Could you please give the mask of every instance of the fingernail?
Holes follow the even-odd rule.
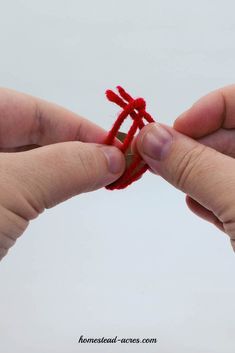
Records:
[[[142,144],[143,148],[143,153],[147,156],[155,160],[161,161],[162,160],[166,157],[170,149],[171,144],[173,139],[171,134],[170,133],[166,128],[161,125],[157,123],[153,123],[155,124],[152,124],[152,128],[143,136]]]
[[[125,163],[123,154],[118,149],[118,148],[111,146],[102,146],[104,145],[100,146],[100,147],[104,154],[108,163],[108,168],[111,174],[119,174],[123,171],[125,167]]]

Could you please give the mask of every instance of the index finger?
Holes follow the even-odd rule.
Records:
[[[100,127],[86,119],[68,110],[57,105],[32,96],[7,89],[1,87],[0,92],[0,148],[8,148],[29,145],[45,145],[60,142],[78,140],[84,142],[102,143],[107,136],[107,132]]]
[[[193,138],[199,138],[207,135],[214,132],[220,128],[230,129],[235,128],[235,85],[231,85],[212,92],[198,100],[192,107],[176,119],[174,123],[174,128],[180,132]]]

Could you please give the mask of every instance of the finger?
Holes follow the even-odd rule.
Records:
[[[11,90],[2,88],[0,91],[0,147],[5,148],[34,144],[39,145],[45,145],[60,142],[78,140],[85,142],[89,142],[102,143],[107,135],[106,131],[100,127],[82,117],[59,106],[31,96]]]
[[[235,129],[227,130],[228,129],[223,129],[221,128],[215,132],[208,135],[197,140],[199,142],[220,152],[234,158],[235,156]]]
[[[232,247],[235,253],[235,240],[234,239],[230,239]]]
[[[235,128],[235,85],[231,85],[210,93],[197,101],[193,106],[180,116],[176,120],[174,124],[174,128],[178,131],[191,137],[196,138],[202,137],[213,132],[222,127],[223,128],[230,129]]]
[[[231,215],[232,209],[228,210],[227,205],[233,203],[234,194],[232,195],[231,190],[235,189],[235,163],[233,159],[199,143],[196,141],[180,133],[169,127],[155,123],[151,123],[142,129],[137,138],[137,146],[140,154],[153,171],[159,174],[174,186],[183,191],[190,196],[207,209],[213,211],[216,216],[222,221],[229,221]],[[215,196],[222,195],[222,197]]]
[[[16,197],[17,191],[12,193],[12,189],[8,188],[8,194],[5,194],[4,187],[1,183],[1,201],[0,222],[1,226],[0,237],[0,259],[5,256],[9,248],[13,246],[18,238],[26,228],[28,224],[28,222],[20,218],[20,216],[16,214],[4,207],[2,203],[4,203],[11,193],[14,198],[10,201],[13,202],[15,207],[16,202],[17,196]],[[22,204],[21,202],[20,208],[22,208]],[[1,177],[2,179],[2,174]]]
[[[0,246],[0,262],[3,258],[4,257],[5,257],[8,252],[8,249],[2,248]]]
[[[187,205],[192,212],[201,218],[213,224],[222,231],[224,231],[223,223],[215,216],[213,212],[207,209],[201,205],[196,201],[189,196],[187,194],[186,199],[186,201]]]
[[[5,235],[1,233],[0,238],[0,248],[3,249],[8,249],[14,245],[16,241]]]
[[[74,141],[55,144],[16,154],[10,154],[8,158],[11,162],[10,174],[17,184],[19,189],[26,195],[30,195],[29,203],[33,203],[34,209],[39,210],[50,207],[75,195],[85,192],[95,190],[111,183],[121,176],[125,168],[125,161],[124,156],[119,149],[113,146],[108,146]]]
[[[42,146],[36,145],[26,145],[24,146],[17,147],[5,148],[0,148],[0,152],[19,152],[31,150],[35,148],[38,148]]]

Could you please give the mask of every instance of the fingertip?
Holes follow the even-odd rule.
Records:
[[[117,147],[113,146],[101,145],[100,148],[104,154],[106,159],[109,172],[112,174],[119,176],[124,172],[125,166],[125,159],[123,154]]]
[[[190,110],[190,108],[188,109],[179,115],[175,120],[173,124],[173,128],[180,132],[181,132],[182,128],[184,129],[185,121],[185,117],[187,118],[189,110]]]
[[[199,138],[211,133],[215,131],[220,128],[223,123],[224,113],[224,101],[223,96],[220,91],[214,91],[202,97],[197,101],[187,110],[178,117],[175,121],[173,127],[178,131],[184,134],[193,138]]]
[[[188,195],[186,197],[186,203],[191,212],[195,213],[194,214],[202,219],[203,219],[212,224],[213,224],[219,229],[224,232],[224,230],[223,223],[217,218],[213,212],[204,207],[199,203]]]
[[[138,145],[142,139],[145,134],[155,126],[159,124],[156,122],[152,122],[150,123],[149,123],[142,128],[139,133],[136,137],[135,140],[135,144],[137,144]]]
[[[142,139],[146,132],[151,128],[154,123],[150,123],[146,125],[138,132],[138,134],[136,136],[135,135],[131,144],[131,150],[133,154],[139,154],[141,149],[141,145]]]

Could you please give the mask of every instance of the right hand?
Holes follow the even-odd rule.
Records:
[[[214,224],[220,229],[229,235],[234,251],[235,249],[235,133],[235,84],[215,91],[202,98],[176,120],[174,124],[174,129],[161,124],[152,123],[143,128],[136,139],[135,144],[139,152],[152,171],[160,175],[173,185],[187,194],[186,201],[190,209],[200,217]]]

